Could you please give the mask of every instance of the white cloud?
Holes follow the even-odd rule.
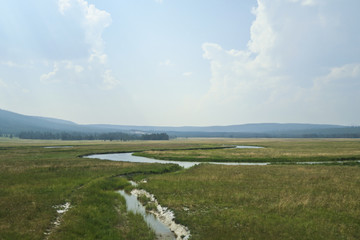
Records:
[[[61,14],[64,14],[66,10],[70,8],[71,7],[71,3],[69,2],[72,0],[59,0],[58,3],[59,10]]]
[[[317,0],[288,0],[291,2],[297,3],[298,2],[302,4],[300,5],[307,6],[313,6],[317,4]]]
[[[50,72],[43,74],[40,76],[40,80],[44,83],[57,82],[67,82],[76,80],[80,79],[84,70],[84,67],[80,65],[68,60],[63,60],[65,61],[58,61],[54,62],[53,67],[53,68]]]
[[[184,77],[188,77],[192,75],[194,73],[190,72],[185,72],[182,74]]]
[[[53,70],[47,73],[41,75],[40,79],[42,82],[46,82],[52,80],[57,74],[59,70],[59,66],[57,65],[60,65],[56,62],[55,61],[53,68]]]
[[[159,61],[159,66],[173,66],[174,64],[168,59],[165,60],[160,62]]]
[[[94,4],[90,4],[84,0],[58,0],[59,11],[64,14],[68,11],[72,10],[74,14],[70,16],[76,19],[75,20],[80,21],[84,31],[85,35],[85,42],[90,46],[89,53],[89,61],[93,61],[97,59],[100,63],[105,64],[107,56],[104,52],[104,41],[102,37],[102,34],[105,28],[109,27],[112,21],[111,14],[106,11],[98,9]]]
[[[347,21],[346,11],[337,17],[337,24],[325,24],[321,19],[331,19],[334,13],[326,8],[315,8],[310,11],[302,6],[317,6],[317,1],[299,0],[279,0],[271,3],[264,0],[258,0],[258,7],[253,10],[256,18],[250,29],[251,36],[246,50],[225,50],[219,44],[211,43],[203,43],[203,57],[210,62],[211,72],[210,87],[208,92],[199,102],[197,110],[215,121],[224,121],[223,115],[228,117],[223,124],[245,122],[265,122],[270,121],[340,123],[350,118],[356,119],[360,118],[360,113],[354,113],[354,109],[350,109],[355,102],[360,102],[360,65],[347,58],[344,52],[346,48],[358,49],[358,42],[352,39],[350,33],[345,33],[340,37],[333,34],[343,26],[356,23]],[[343,38],[347,38],[347,43],[353,45],[339,49],[335,47],[343,42]],[[292,8],[287,4],[293,4]]]
[[[253,23],[250,30],[251,38],[248,44],[248,49],[251,53],[256,54],[257,62],[265,67],[272,67],[274,63],[274,59],[270,59],[269,52],[273,47],[275,43],[277,37],[274,31],[270,21],[270,16],[269,16],[267,7],[262,1],[258,0],[258,7],[253,9],[253,13],[256,17],[256,19]]]
[[[349,78],[356,78],[360,76],[360,64],[358,63],[355,63],[351,64],[347,64],[343,66],[339,67],[335,67],[331,69],[330,73],[327,75],[325,79],[332,80],[336,79]]]
[[[83,0],[78,0],[80,6],[81,6],[84,17],[83,21],[86,35],[86,39],[91,46],[91,56],[93,57],[95,56],[100,58],[100,62],[104,62],[105,54],[103,53],[104,43],[102,37],[102,33],[104,29],[108,27],[111,23],[111,16],[107,11],[97,9],[94,4],[89,4]]]
[[[97,62],[101,64],[106,64],[107,60],[107,54],[100,52],[102,51],[97,51],[93,49],[91,54],[90,55],[89,60],[90,64],[92,62]]]
[[[63,61],[64,64],[66,69],[71,70],[72,70],[77,73],[80,73],[84,71],[84,68],[80,65],[75,64],[71,61]]]
[[[330,69],[329,73],[323,76],[318,77],[314,79],[314,83],[311,91],[314,96],[323,96],[326,101],[328,100],[340,102],[345,99],[350,97],[350,95],[352,99],[355,95],[360,102],[360,63],[352,63]],[[352,100],[352,102],[348,102],[349,105],[353,105],[352,104],[357,101]],[[332,95],[332,99],[330,99]]]
[[[60,83],[64,86],[72,86],[75,84],[82,86],[96,86],[100,89],[110,90],[114,88],[121,83],[117,80],[110,69],[106,69],[102,64],[94,63],[90,63],[84,60],[82,64],[86,64],[86,68],[76,62],[65,60],[63,61],[57,61],[53,64],[52,69],[48,72],[40,76],[41,82],[45,84],[52,83]],[[100,83],[99,80],[103,80]]]
[[[74,24],[78,24],[83,31],[84,43],[88,48],[88,55],[86,59],[82,58],[77,58],[64,60],[54,61],[52,70],[47,73],[43,74],[40,78],[42,82],[61,82],[74,83],[99,86],[98,81],[102,80],[100,88],[110,89],[119,84],[106,65],[107,63],[107,54],[105,53],[104,40],[102,36],[105,28],[109,27],[112,21],[111,16],[107,11],[98,9],[94,4],[90,4],[84,0],[58,0],[58,6],[59,10],[67,20],[71,20]]]
[[[103,79],[104,85],[106,90],[110,90],[114,88],[116,86],[120,84],[120,80],[119,82],[112,74],[112,71],[110,70],[106,70],[104,74],[103,75]]]
[[[307,111],[313,116],[324,121],[330,121],[351,124],[355,123],[359,118],[359,114],[356,110],[357,103],[360,102],[360,63],[354,63],[331,68],[328,73],[323,76],[318,77],[314,79],[314,83],[312,87],[301,92],[301,99],[303,99],[303,104]]]

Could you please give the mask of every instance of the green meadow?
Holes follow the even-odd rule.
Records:
[[[198,149],[190,150],[171,150],[161,151],[157,150],[138,152],[135,155],[159,159],[182,161],[187,161],[206,162],[210,161],[219,162],[265,162],[282,163],[305,162],[330,161],[360,160],[360,141],[349,139],[269,139],[247,139],[245,140],[230,140],[218,141],[218,144],[222,144],[225,146],[234,146],[238,145],[249,146],[259,146],[264,148],[256,149],[251,148],[247,149],[229,149],[225,148],[221,149],[205,150]],[[216,143],[216,138],[211,141]]]
[[[159,147],[150,143],[128,143],[130,144],[103,142],[67,142],[27,141],[2,139],[0,145],[0,239],[121,239],[153,239],[154,235],[143,222],[142,217],[127,213],[124,200],[114,191],[129,185],[126,180],[117,176],[135,173],[152,174],[161,173],[178,169],[175,165],[149,164],[136,164],[80,158],[81,155],[97,152],[110,152],[136,150]],[[58,216],[55,207],[67,203],[71,204],[69,211],[64,215],[60,226],[55,229],[52,223]],[[46,146],[59,145],[74,146],[70,148],[43,148]],[[44,233],[51,232],[48,238]]]
[[[190,139],[163,141],[106,142],[100,141],[33,141],[1,138],[0,143],[0,239],[155,239],[155,235],[147,226],[141,216],[126,211],[125,201],[115,190],[130,188],[126,178],[137,180],[145,178],[149,181],[139,186],[156,195],[160,204],[174,210],[177,222],[189,227],[193,239],[360,239],[360,168],[358,163],[352,162],[317,165],[305,165],[287,164],[263,166],[229,166],[202,164],[189,169],[182,169],[176,165],[168,164],[145,164],[117,162],[83,158],[79,156],[95,153],[128,152],[134,151],[138,154],[164,159],[207,161],[281,162],[316,161],[360,160],[360,140],[335,139]],[[263,149],[218,149],[229,145],[240,145],[263,146]],[[56,207],[70,202],[70,209],[59,218]],[[64,148],[44,148],[44,146],[72,146]],[[57,219],[60,223],[57,227],[54,223]]]
[[[345,166],[291,166],[287,165],[275,166],[236,166],[200,165],[185,171],[170,174],[150,176],[147,183],[140,186],[155,195],[162,204],[174,210],[177,220],[191,229],[193,239],[360,239],[360,168]]]

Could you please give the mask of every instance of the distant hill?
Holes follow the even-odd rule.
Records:
[[[49,118],[30,116],[23,115],[4,110],[0,110],[0,132],[14,134],[24,131],[74,131],[78,130],[78,125],[72,122],[68,121],[61,120]]]
[[[69,121],[59,119],[24,115],[0,109],[0,134],[12,134],[17,135],[22,132],[26,132],[30,131],[37,132],[68,132],[91,133],[104,133],[119,132],[140,134],[153,133],[166,133],[173,137],[237,137],[241,138],[256,137],[360,137],[360,127],[353,127],[337,125],[319,124],[278,123],[265,123],[219,126],[214,126],[198,127],[194,126],[174,127],[150,126],[116,125],[97,124],[87,125],[82,125]]]
[[[337,125],[315,124],[300,124],[292,123],[288,124],[274,123],[259,123],[257,124],[244,124],[240,125],[218,126],[197,127],[191,126],[177,127],[173,127],[139,126],[117,125],[87,125],[90,126],[95,126],[99,128],[103,128],[123,130],[131,130],[148,131],[181,132],[229,132],[258,133],[270,133],[288,131],[298,131],[316,129],[322,129],[341,128],[345,126]]]

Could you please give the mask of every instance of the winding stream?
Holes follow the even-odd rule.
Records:
[[[189,168],[195,165],[197,165],[205,162],[177,161],[164,160],[160,160],[144,157],[138,156],[134,156],[133,153],[113,153],[109,154],[97,154],[86,156],[86,158],[94,158],[103,160],[120,161],[128,162],[147,163],[152,163],[173,164],[177,164],[185,168]],[[230,165],[268,165],[271,163],[256,163],[244,162],[240,163],[236,162],[206,162],[207,163],[211,164]],[[263,147],[251,146],[236,146],[235,148],[261,148]]]
[[[159,220],[159,217],[147,212],[145,208],[138,200],[136,194],[133,193],[129,194],[122,190],[118,191],[126,200],[127,210],[142,215],[145,221],[149,226],[156,233],[157,239],[165,240],[188,239],[190,235],[186,227],[172,223],[173,213],[165,208],[162,210],[160,205],[161,214],[162,221]],[[202,163],[200,162],[193,162],[173,161],[152,159],[146,157],[134,156],[133,153],[112,153],[110,154],[97,154],[86,156],[84,157],[89,158],[94,158],[103,160],[120,161],[128,162],[147,163],[177,164],[185,168],[189,168],[193,166]],[[229,162],[225,163],[217,162],[210,162],[211,164],[234,165],[267,165],[270,163],[235,163]],[[261,148],[263,147],[249,146],[235,146],[235,148]],[[163,223],[165,216],[169,219],[166,219],[167,225]],[[174,231],[178,234],[176,236],[173,231]],[[183,233],[185,234],[179,234],[179,232]],[[136,184],[132,182],[133,185]]]
[[[161,160],[144,157],[138,156],[134,156],[132,152],[130,153],[120,153],[100,154],[96,154],[85,156],[83,157],[90,158],[94,158],[103,160],[120,161],[126,162],[145,163],[152,163],[173,164],[177,164],[185,168],[189,168],[196,165],[203,163],[211,164],[226,165],[242,165],[249,166],[253,165],[262,166],[273,164],[276,164],[276,162],[271,163],[269,162],[256,163],[252,162],[207,162],[181,161]],[[349,160],[347,161],[330,161],[308,162],[283,162],[280,164],[304,164],[309,165],[322,164],[341,163],[352,162],[356,162],[360,163],[360,160]],[[260,149],[264,147],[256,146],[234,146],[234,148],[249,149]]]
[[[164,223],[159,220],[159,217],[147,212],[144,206],[137,200],[137,195],[133,193],[129,194],[122,190],[118,192],[125,198],[128,211],[133,211],[133,212],[141,214],[146,222],[154,231],[156,233],[157,239],[165,240],[172,239],[170,240],[182,239],[188,239],[190,233],[184,238],[178,232],[177,234],[181,236],[174,235],[174,230],[170,230],[169,225],[165,225]],[[110,154],[97,154],[86,156],[84,157],[89,158],[94,158],[103,160],[120,161],[126,162],[147,163],[177,164],[185,168],[189,168],[195,165],[201,164],[203,162],[187,162],[179,161],[159,160],[145,157],[135,156],[131,153],[112,153]],[[218,162],[205,162],[210,164],[231,165],[269,165],[269,162],[261,163],[252,163]],[[332,162],[298,162],[294,164],[319,164],[330,163]],[[253,149],[264,148],[256,146],[235,146],[235,148],[243,148],[241,149],[249,148]],[[180,225],[180,229],[185,226]],[[168,222],[172,221],[171,217]],[[185,232],[188,230],[180,230]],[[171,222],[170,225],[174,226]],[[169,213],[172,214],[171,210]],[[160,210],[162,211],[160,205]]]

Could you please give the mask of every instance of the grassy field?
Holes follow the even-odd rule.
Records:
[[[113,176],[132,173],[154,174],[174,170],[173,165],[166,165],[134,164],[81,158],[77,156],[92,153],[107,152],[136,151],[146,149],[176,147],[190,147],[185,144],[176,142],[169,144],[146,142],[115,143],[107,142],[87,142],[27,141],[12,139],[0,139],[0,239],[45,239],[44,233],[53,227],[52,223],[58,215],[54,207],[70,201],[72,207],[62,220],[62,224],[51,233],[48,239],[153,239],[153,234],[147,227],[140,216],[126,213],[123,199],[114,190],[124,187],[127,182]],[[55,145],[74,146],[69,148],[44,148],[44,146],[53,146]]]
[[[360,166],[357,162],[351,166],[311,165],[232,166],[210,165],[200,165],[185,171],[149,177],[148,183],[141,186],[155,195],[162,204],[174,209],[178,221],[191,229],[193,239],[360,239]],[[262,139],[231,140],[227,139],[223,144],[263,146],[263,149],[235,149],[151,151],[141,152],[136,154],[155,158],[179,160],[212,161],[275,162],[295,162],[349,160],[360,159],[360,140],[338,139]]]
[[[359,140],[298,140],[226,139],[190,139],[159,142],[145,142],[55,141],[30,141],[14,139],[0,139],[0,239],[154,239],[154,233],[150,231],[140,216],[126,212],[125,200],[113,191],[129,186],[124,176],[149,179],[148,183],[142,185],[146,190],[155,194],[161,204],[175,210],[177,221],[189,227],[192,234],[192,239],[360,239],[360,166],[299,166],[295,165],[263,166],[216,166],[204,164],[187,170],[180,170],[172,165],[127,163],[81,158],[79,156],[93,153],[142,151],[159,152],[166,158],[174,152],[188,154],[202,154],[201,159],[212,160],[214,155],[218,155],[220,159],[239,159],[239,156],[250,155],[250,149],[183,150],[236,145],[255,145],[267,147],[254,153],[253,159],[266,159],[272,151],[277,158],[296,159],[305,160],[309,158],[352,159],[359,157]],[[55,207],[67,202],[71,204],[69,211],[62,217],[60,226],[56,227],[52,224],[58,216]],[[44,146],[73,146],[65,148],[44,148]],[[48,238],[43,232],[51,232]],[[208,158],[203,155],[210,154]]]
[[[206,162],[210,161],[219,162],[300,162],[327,161],[360,160],[360,140],[338,139],[259,139],[244,140],[224,140],[223,145],[251,145],[265,147],[260,149],[242,149],[238,148],[228,149],[200,150],[187,150],[147,151],[136,153],[136,155],[159,159],[182,161],[191,161]],[[218,143],[221,144],[220,140]]]
[[[148,184],[142,184],[143,188],[154,194],[162,204],[174,210],[178,221],[191,229],[193,239],[360,239],[360,168],[356,166],[290,166],[286,165],[274,166],[233,166],[201,165],[182,172],[148,177]]]

